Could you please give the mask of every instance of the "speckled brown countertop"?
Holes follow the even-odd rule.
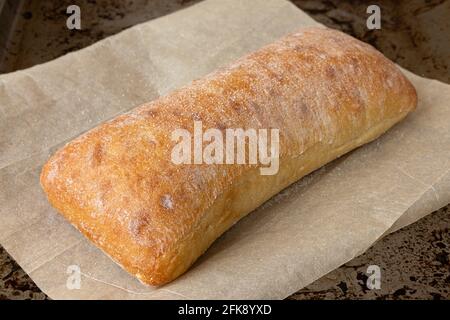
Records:
[[[288,299],[450,299],[450,205],[417,222],[380,240],[365,253],[293,295]],[[375,46],[392,60],[420,75],[450,83],[450,0],[415,0],[401,3],[387,0],[375,1],[351,0],[293,0],[292,2],[323,24],[346,32]],[[48,61],[68,52],[82,48],[132,25],[169,13],[199,1],[197,0],[135,0],[121,1],[117,0],[99,1],[92,0],[80,1],[83,13],[83,30],[73,33],[63,27],[66,18],[65,8],[73,2],[69,0],[55,1],[29,1],[20,7],[14,30],[0,64],[0,73],[25,68],[41,62]],[[7,253],[0,246],[0,299],[48,299]],[[377,3],[382,9],[382,30],[368,32],[365,23],[367,5]],[[367,277],[366,271],[369,265],[378,265],[381,269],[381,290],[369,290],[366,285]]]

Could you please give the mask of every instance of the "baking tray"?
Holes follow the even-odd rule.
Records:
[[[8,63],[7,59],[11,59],[10,48],[16,40],[13,34],[15,29],[15,23],[18,19],[18,14],[21,1],[0,0],[0,73],[8,71]]]
[[[132,0],[128,1],[116,0],[85,0],[76,2],[80,6],[82,15],[82,30],[68,30],[66,26],[66,8],[75,2],[69,0],[0,0],[0,74],[29,67],[33,65],[51,60],[66,53],[82,48],[131,26],[172,12],[199,2],[199,0]],[[338,0],[292,0],[293,3],[308,13],[316,20],[330,27],[341,30],[373,45],[392,60],[419,75],[450,83],[450,0],[425,0],[403,1],[379,0],[375,2],[381,7],[382,29],[373,31],[366,29],[366,8],[374,1]]]

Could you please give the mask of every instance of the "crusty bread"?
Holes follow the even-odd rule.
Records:
[[[186,271],[203,252],[224,232],[239,220],[278,192],[317,168],[353,149],[378,137],[414,109],[417,101],[415,89],[394,64],[370,46],[340,32],[322,28],[305,28],[240,59],[231,65],[153,102],[146,104],[101,125],[71,142],[52,156],[42,170],[41,183],[52,205],[87,237],[126,270],[147,284],[160,285],[171,281]],[[277,175],[261,175],[258,165],[228,164],[173,164],[170,153],[176,143],[171,138],[171,132],[178,128],[192,129],[194,121],[202,121],[204,128],[279,128],[279,170]]]

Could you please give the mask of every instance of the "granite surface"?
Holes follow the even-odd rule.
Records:
[[[385,237],[371,247],[368,251],[291,296],[292,299],[450,299],[450,205],[411,225]],[[450,83],[450,0],[374,1],[352,0],[293,0],[292,2],[323,24],[341,30],[373,45],[393,61],[418,74]],[[101,1],[91,0],[79,1],[83,14],[81,31],[69,32],[65,27],[65,10],[72,0],[26,1],[18,9],[18,14],[8,42],[1,48],[0,73],[21,69],[53,59],[65,53],[79,49],[133,25],[174,11],[198,2],[198,0],[113,0]],[[48,299],[9,255],[0,246],[0,299]],[[382,8],[382,29],[374,31],[366,30],[367,5],[376,3]],[[367,286],[367,267],[375,264],[381,268],[381,290],[370,290]]]

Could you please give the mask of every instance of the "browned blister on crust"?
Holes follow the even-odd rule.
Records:
[[[328,162],[353,149],[378,137],[414,109],[417,102],[415,89],[394,64],[370,46],[340,32],[322,28],[305,28],[240,59],[233,64],[153,102],[146,104],[101,125],[71,142],[52,156],[42,170],[41,183],[52,205],[88,238],[125,269],[147,284],[160,285],[171,281],[187,270],[212,242],[241,218],[287,186]],[[194,121],[202,121],[203,128],[280,129],[280,168],[276,175],[261,175],[257,165],[175,165],[170,158],[176,142],[171,139],[171,132],[180,127],[192,131]]]

